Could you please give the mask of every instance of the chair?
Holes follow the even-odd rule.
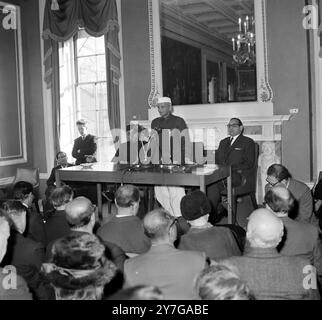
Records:
[[[20,181],[24,181],[28,182],[32,184],[34,189],[39,188],[40,181],[39,178],[39,169],[37,168],[17,168],[16,170],[16,174],[13,183],[13,185]]]
[[[232,223],[236,225],[237,219],[237,199],[240,197],[250,196],[253,207],[256,209],[258,208],[256,197],[257,175],[258,163],[259,149],[259,145],[255,143],[255,155],[254,167],[248,170],[244,170],[244,174],[243,179],[241,185],[232,188]],[[227,191],[223,191],[220,195],[227,195]]]

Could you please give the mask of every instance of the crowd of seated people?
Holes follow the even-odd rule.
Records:
[[[52,189],[49,200],[51,209],[41,215],[33,206],[33,187],[26,182],[19,182],[13,189],[13,198],[2,203],[0,214],[0,285],[7,273],[2,273],[3,269],[14,270],[7,276],[15,276],[16,288],[0,286],[0,300],[18,299],[57,300],[195,300],[255,300],[320,299],[320,287],[322,279],[322,250],[319,227],[314,223],[298,219],[293,215],[297,199],[292,193],[288,175],[280,181],[275,181],[275,170],[280,180],[280,173],[277,168],[269,170],[265,199],[265,207],[256,210],[249,216],[246,230],[238,226],[210,224],[211,202],[202,191],[191,191],[181,199],[181,217],[175,217],[160,206],[141,217],[137,215],[140,201],[140,190],[134,185],[121,185],[115,193],[116,214],[97,228],[96,207],[87,197],[74,197],[73,190],[67,185]],[[308,217],[307,207],[302,205]]]

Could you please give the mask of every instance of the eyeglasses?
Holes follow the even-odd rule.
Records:
[[[241,125],[237,124],[227,124],[227,126],[228,128],[233,127],[238,127]]]

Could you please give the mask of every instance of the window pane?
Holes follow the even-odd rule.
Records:
[[[91,37],[91,36],[87,34],[85,30],[80,30],[82,31],[79,31],[76,43],[77,43],[77,56],[84,56],[101,54],[105,54],[105,41],[104,36],[98,37],[100,38]]]
[[[98,83],[96,86],[97,98],[97,109],[102,110],[107,110],[107,86],[106,82],[102,83]]]
[[[79,85],[77,88],[77,99],[79,108],[81,112],[91,111],[95,111],[96,109],[96,101],[95,84],[89,84],[87,85]]]
[[[92,55],[96,54],[95,45],[95,38],[90,37],[86,36],[88,37],[78,38],[76,42],[77,44],[77,56],[85,56]]]
[[[88,133],[98,136],[97,119],[97,112],[95,111],[82,111],[81,114],[81,118],[86,120],[87,122]]]
[[[97,80],[100,81],[106,81],[106,59],[105,55],[99,55],[101,56],[97,56]]]
[[[93,57],[82,57],[77,59],[78,63],[78,82],[82,83],[83,82],[95,82],[97,81],[96,56],[91,56]]]

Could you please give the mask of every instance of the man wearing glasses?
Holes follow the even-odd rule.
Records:
[[[244,128],[241,120],[237,118],[231,118],[227,126],[228,132],[228,137],[220,141],[219,147],[216,151],[216,164],[223,165],[230,165],[232,169],[232,186],[235,187],[241,184],[243,177],[248,175],[250,169],[251,171],[255,164],[255,142],[250,138],[243,135]],[[226,189],[225,181],[221,181],[209,187],[208,191],[208,195],[213,205],[215,212],[220,215],[224,209],[222,206],[218,208],[221,196],[220,197],[220,192]]]

